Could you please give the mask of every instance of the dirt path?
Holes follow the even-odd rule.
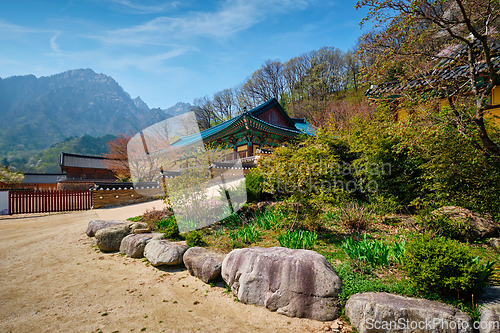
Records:
[[[300,332],[319,331],[324,323],[304,319],[290,318],[271,312],[264,308],[235,302],[221,287],[212,287],[191,276],[185,271],[173,268],[161,270],[147,265],[142,260],[126,258],[116,254],[104,254],[95,250],[90,239],[84,233],[89,220],[98,219],[95,211],[51,215],[22,215],[0,217],[0,332],[158,332]]]

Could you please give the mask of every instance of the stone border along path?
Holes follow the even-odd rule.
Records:
[[[325,327],[331,327],[332,322],[324,323],[312,320],[286,317],[261,307],[249,306],[236,301],[224,292],[222,285],[211,287],[191,275],[184,268],[169,266],[155,268],[139,259],[132,259],[117,253],[104,254],[93,247],[93,239],[84,234],[89,221],[99,219],[95,211],[87,211],[58,214],[32,214],[0,217],[0,252],[2,256],[0,262],[0,332],[104,332],[140,332],[144,327],[147,332],[318,332]]]
[[[90,221],[88,230],[94,230],[99,223],[102,231],[109,230],[124,239],[123,230],[128,225],[131,237],[139,237],[143,239],[144,255],[151,264],[156,266],[185,264],[190,274],[196,276],[206,283],[220,275],[242,303],[264,306],[272,311],[292,317],[302,317],[325,321],[335,320],[339,311],[338,295],[341,289],[341,281],[324,256],[313,251],[282,248],[246,248],[233,250],[226,256],[197,247],[188,249],[184,242],[170,242],[152,234],[138,234],[133,236],[133,223],[120,223],[121,227],[112,226],[106,221]],[[465,333],[475,332],[470,316],[453,307],[439,302],[405,297],[386,293],[362,293],[352,295],[346,305],[346,315],[359,333],[372,332],[455,332]],[[489,309],[482,308],[481,320],[492,319],[498,320],[497,308],[491,309],[500,300],[500,289],[491,289],[489,298],[484,300]],[[342,322],[337,319],[333,324],[324,326],[324,330],[342,331]],[[500,328],[491,325],[486,329],[481,329],[480,332],[500,332]],[[131,252],[139,253],[135,247]],[[491,300],[491,295],[496,295],[495,299]]]

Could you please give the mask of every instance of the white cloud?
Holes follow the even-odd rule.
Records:
[[[50,39],[50,44],[52,52],[56,55],[60,55],[62,53],[59,47],[59,45],[56,41],[56,40],[61,34],[61,32],[56,32],[54,36]]]
[[[244,0],[226,0],[217,11],[209,12],[191,12],[187,15],[182,17],[172,17],[162,16],[140,25],[129,28],[110,31],[104,35],[91,37],[106,43],[113,43],[138,46],[144,44],[161,45],[170,43],[174,40],[183,40],[194,37],[208,37],[221,38],[230,36],[247,29],[268,18],[290,10],[303,10],[309,5],[307,0],[256,0],[252,1]]]
[[[140,3],[135,3],[129,0],[109,0],[112,2],[121,6],[128,11],[133,13],[140,14],[148,14],[164,12],[169,10],[175,8],[180,5],[180,2],[175,1],[173,2],[161,4],[162,5],[150,6],[144,5]]]

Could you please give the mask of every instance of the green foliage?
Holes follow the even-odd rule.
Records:
[[[127,221],[136,222],[140,222],[142,217],[140,214],[139,216],[127,218]]]
[[[306,230],[302,230],[298,229],[300,230],[289,231],[285,234],[280,235],[277,239],[280,244],[280,246],[293,249],[310,249],[316,244],[317,240],[317,235],[315,232],[311,232]]]
[[[426,194],[424,201],[431,203],[430,208],[436,208],[440,206],[454,205],[482,213],[498,214],[500,210],[500,187],[496,185],[500,183],[500,163],[484,156],[473,147],[468,140],[456,132],[450,127],[442,125],[433,127],[428,133],[424,132],[414,138],[413,154],[421,156],[424,162],[419,166],[422,174],[422,192]],[[419,128],[415,125],[414,132]]]
[[[187,247],[204,246],[206,245],[203,235],[200,231],[196,230],[192,230],[194,231],[189,232],[185,238],[186,240],[186,244],[189,246]]]
[[[248,226],[243,227],[245,228],[238,229],[229,233],[230,238],[234,241],[239,241],[243,243],[244,244],[250,244],[254,243],[258,240],[260,236],[260,232],[258,228],[254,225],[250,225]]]
[[[352,150],[360,155],[353,163],[356,176],[359,182],[364,184],[373,190],[367,193],[368,199],[379,214],[399,212],[403,206],[408,206],[419,194],[421,171],[418,166],[422,163],[419,157],[411,154],[408,148],[401,144],[407,138],[402,131],[401,125],[394,122],[393,116],[390,110],[381,106],[375,115],[373,119],[359,118],[355,119],[353,126],[349,134],[349,140]]]
[[[260,174],[258,170],[252,169],[245,177],[245,181],[247,193],[247,202],[259,202],[261,194],[263,190],[263,185],[264,177]]]
[[[180,238],[179,230],[178,227],[177,222],[174,216],[171,216],[166,219],[158,222],[158,228],[162,233],[163,231],[163,238],[170,239],[176,239]]]
[[[463,292],[473,292],[479,290],[486,285],[488,279],[493,273],[493,262],[481,263],[480,260],[472,255],[469,247],[454,240],[443,237],[431,238],[429,234],[418,235],[407,244],[405,256],[403,258],[403,268],[409,278],[410,283],[417,289],[429,292],[434,292],[441,295],[451,295]]]
[[[283,147],[277,148],[272,155],[264,158],[259,163],[257,170],[264,176],[264,191],[282,198],[290,198],[289,201],[301,203],[310,214],[319,211],[320,204],[324,202],[335,203],[341,202],[352,197],[350,191],[346,189],[347,182],[353,178],[342,172],[345,164],[352,160],[348,144],[340,139],[335,133],[320,129],[316,133],[315,137],[306,138],[302,142]]]
[[[342,287],[341,292],[339,295],[339,300],[343,306],[351,295],[359,293],[370,292],[385,292],[403,295],[412,294],[412,290],[404,283],[399,281],[397,282],[388,282],[374,276],[370,267],[367,268],[368,272],[365,274],[361,274],[348,263],[344,263],[334,267],[336,272],[342,281]]]
[[[342,244],[342,248],[350,259],[362,260],[367,262],[373,266],[388,265],[390,257],[396,262],[401,262],[401,258],[405,252],[405,246],[404,242],[402,243],[395,242],[390,246],[379,240],[368,241],[366,233],[362,241],[356,241],[351,238],[345,240]]]
[[[284,222],[285,218],[283,211],[278,209],[271,209],[269,208],[264,211],[258,211],[255,215],[253,220],[253,224],[265,230],[275,230],[282,226]]]

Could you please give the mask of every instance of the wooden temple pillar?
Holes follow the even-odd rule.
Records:
[[[247,144],[247,157],[249,157],[253,156],[253,146],[251,141],[250,140]]]

